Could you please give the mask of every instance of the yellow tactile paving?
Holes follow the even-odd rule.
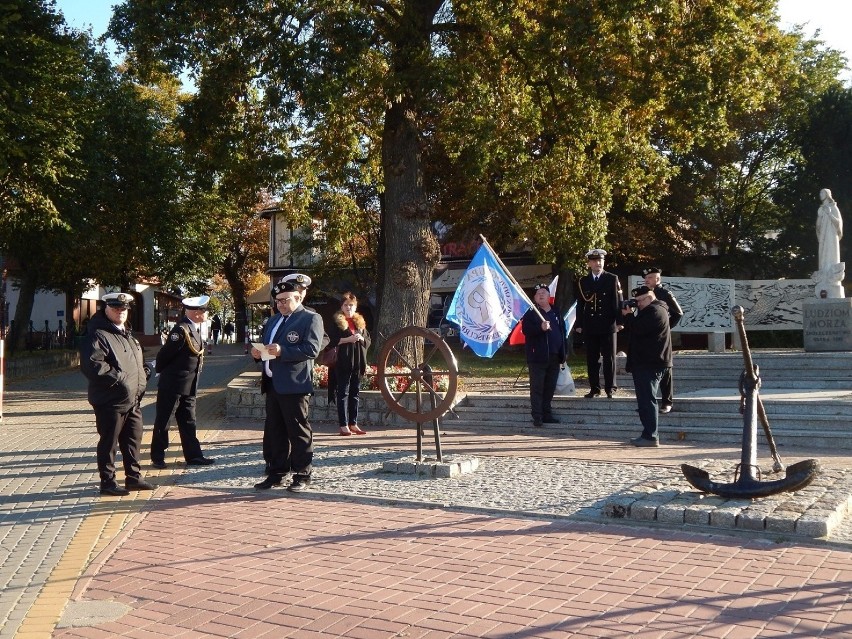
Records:
[[[134,516],[138,515],[145,504],[165,486],[172,484],[176,467],[177,456],[167,456],[169,467],[164,470],[147,470],[144,477],[162,479],[156,491],[133,492],[125,497],[103,496],[84,519],[59,561],[51,573],[34,603],[30,608],[16,634],[14,639],[50,639],[63,612],[81,576],[85,573],[91,562],[103,552],[125,529]],[[199,440],[208,442],[219,430],[218,426],[198,431]],[[149,450],[151,437],[150,431],[146,431],[140,450]]]

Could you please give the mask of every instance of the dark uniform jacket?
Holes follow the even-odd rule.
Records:
[[[522,330],[525,340],[525,349],[527,361],[544,363],[548,362],[551,349],[551,341],[556,340],[558,344],[559,361],[563,364],[566,360],[567,352],[565,339],[566,327],[564,319],[556,309],[555,315],[557,320],[556,326],[551,321],[551,331],[542,331],[542,321],[534,309],[530,308],[524,315],[522,319]]]
[[[111,406],[121,411],[127,411],[140,401],[145,392],[147,380],[145,373],[142,348],[138,341],[130,334],[126,335],[107,318],[103,310],[96,313],[88,322],[87,333],[81,344],[81,371],[89,381],[88,388],[88,401],[93,406]]]
[[[631,371],[637,369],[660,369],[672,366],[672,348],[667,305],[659,300],[655,300],[646,307],[634,314],[625,315],[625,323],[629,331],[629,341],[626,364],[626,370]]]
[[[621,322],[620,304],[622,300],[622,292],[620,283],[616,275],[603,270],[596,283],[590,273],[579,279],[578,286],[576,327],[582,329],[582,334],[604,334],[617,332],[617,325]]]
[[[667,305],[668,309],[670,327],[673,328],[679,323],[684,314],[682,309],[672,293],[668,290],[659,285],[657,285],[654,290],[655,295],[658,300],[662,301]]]
[[[277,394],[313,394],[313,368],[314,360],[320,352],[324,334],[323,323],[320,315],[300,305],[278,329],[274,335],[270,335],[281,316],[278,312],[268,319],[263,332],[262,341],[265,345],[276,343],[280,345],[282,350],[281,355],[268,361],[273,375],[271,381],[264,371],[262,375],[261,392],[269,391],[270,384]]]
[[[166,390],[184,395],[192,395],[196,394],[198,377],[202,368],[204,346],[199,327],[194,325],[188,318],[184,317],[172,327],[164,344],[156,356],[156,370],[159,375],[158,387]]]

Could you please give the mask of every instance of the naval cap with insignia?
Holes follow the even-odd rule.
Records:
[[[596,248],[588,251],[586,255],[587,260],[594,259],[604,259],[607,254],[606,250]]]
[[[647,286],[643,285],[636,288],[632,289],[631,296],[635,298],[653,292],[653,290]]]
[[[650,267],[642,270],[642,275],[645,276],[647,275],[656,273],[657,274],[661,274],[662,272],[660,268],[656,267]]]
[[[298,288],[303,290],[308,288],[312,284],[312,279],[307,275],[300,273],[295,273],[284,276],[279,282],[293,282]]]
[[[188,310],[206,310],[211,297],[202,294],[201,296],[184,298],[182,301],[182,305]]]
[[[294,281],[281,278],[272,288],[272,293],[273,297],[281,293],[288,292],[300,292],[301,290]]]
[[[116,308],[129,309],[133,303],[133,297],[129,293],[121,292],[115,292],[106,294],[102,297],[102,301],[108,306]]]

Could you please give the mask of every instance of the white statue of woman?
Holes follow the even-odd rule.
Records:
[[[834,266],[840,263],[840,247],[839,242],[843,235],[842,218],[836,203],[829,189],[821,189],[820,194],[821,205],[818,210],[818,217],[816,225],[817,235],[819,242],[819,270],[827,274],[831,271]]]

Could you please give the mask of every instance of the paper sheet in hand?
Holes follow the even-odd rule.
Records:
[[[266,345],[259,343],[252,342],[251,345],[260,352],[262,361],[272,360],[275,357],[268,353]]]

